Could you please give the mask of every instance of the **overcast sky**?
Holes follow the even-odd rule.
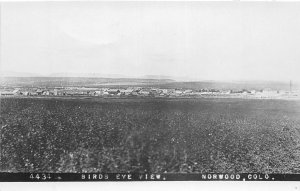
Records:
[[[255,2],[250,3],[230,2],[136,2],[42,2],[25,3],[2,3],[1,10],[1,70],[5,71],[39,73],[45,75],[52,73],[89,73],[118,74],[130,76],[154,75],[183,76],[193,79],[206,80],[267,80],[300,81],[300,3]]]

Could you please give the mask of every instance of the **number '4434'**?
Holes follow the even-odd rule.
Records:
[[[50,174],[41,173],[43,174],[36,173],[38,174],[30,174],[30,179],[39,180],[50,180],[51,178]]]

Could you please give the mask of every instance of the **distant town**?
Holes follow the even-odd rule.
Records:
[[[0,89],[0,96],[24,96],[31,97],[29,96],[58,97],[69,97],[73,96],[82,97],[91,96],[96,97],[111,98],[142,97],[149,98],[153,97],[170,98],[178,98],[182,97],[189,98],[214,97],[227,98],[266,98],[275,99],[296,98],[300,98],[300,91],[298,90],[291,91],[281,90],[275,90],[268,88],[260,90],[249,90],[245,89],[239,90],[229,90],[207,89],[200,89],[196,90],[192,89],[172,89],[166,89],[151,87],[139,87],[117,88],[98,88],[76,87],[55,87],[49,88],[45,87],[27,88],[6,88],[8,87]]]

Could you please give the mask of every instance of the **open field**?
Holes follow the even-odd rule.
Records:
[[[28,87],[26,88],[35,87],[80,87],[99,88],[103,87],[108,88],[116,88],[132,86],[145,87],[167,88],[192,89],[194,90],[206,88],[210,89],[229,90],[227,89],[238,90],[247,89],[249,90],[254,89],[258,90],[262,89],[269,88],[276,90],[289,90],[289,81],[284,82],[264,81],[234,81],[230,82],[212,81],[191,81],[185,82],[177,81],[170,79],[157,79],[121,78],[105,78],[93,77],[95,78],[87,77],[0,77],[0,88],[7,87]],[[298,90],[300,89],[300,84],[296,82],[293,82],[293,89]]]
[[[1,166],[2,171],[21,172],[121,172],[204,172],[248,173],[252,172],[271,173],[300,173],[300,101],[239,99],[140,99],[95,99],[15,98],[1,98],[1,113],[2,141]]]

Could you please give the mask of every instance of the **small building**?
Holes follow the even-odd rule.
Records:
[[[95,96],[96,95],[95,91],[90,91],[92,90],[88,91],[87,90],[87,95],[91,96]]]
[[[174,94],[175,93],[175,89],[168,89],[167,92],[169,94]]]
[[[180,95],[184,92],[181,90],[175,90],[175,94],[178,95]]]
[[[50,92],[48,91],[43,91],[42,95],[49,96],[50,94]]]
[[[220,92],[222,93],[220,94],[226,94],[227,95],[231,94],[231,90],[224,90]]]
[[[42,95],[44,91],[40,89],[36,90],[37,95]]]
[[[103,93],[103,90],[97,90],[94,92],[94,96],[99,96],[103,95],[104,91]]]
[[[194,91],[190,90],[184,90],[184,92],[182,93],[186,94],[190,94]]]
[[[245,91],[244,90],[241,94],[245,96],[249,94],[249,92]]]
[[[120,91],[119,89],[110,89],[106,91],[109,92],[107,93],[114,95],[116,95],[121,92]]]
[[[49,93],[50,96],[54,96],[54,91],[52,90],[50,90]]]
[[[121,95],[129,95],[135,90],[131,89],[124,89],[120,90]]]
[[[150,93],[150,92],[146,90],[143,90],[139,91],[139,94],[144,96],[148,96]]]
[[[160,93],[167,94],[168,92],[168,90],[166,89],[161,89],[162,92]]]
[[[19,89],[15,89],[12,93],[15,95],[21,95],[22,93]]]
[[[30,96],[30,93],[27,91],[23,92],[22,91],[22,95],[26,96]]]
[[[130,95],[133,96],[138,96],[138,92],[134,91],[133,92],[132,91]]]
[[[53,95],[56,96],[58,96],[58,90],[56,89],[53,90]]]

